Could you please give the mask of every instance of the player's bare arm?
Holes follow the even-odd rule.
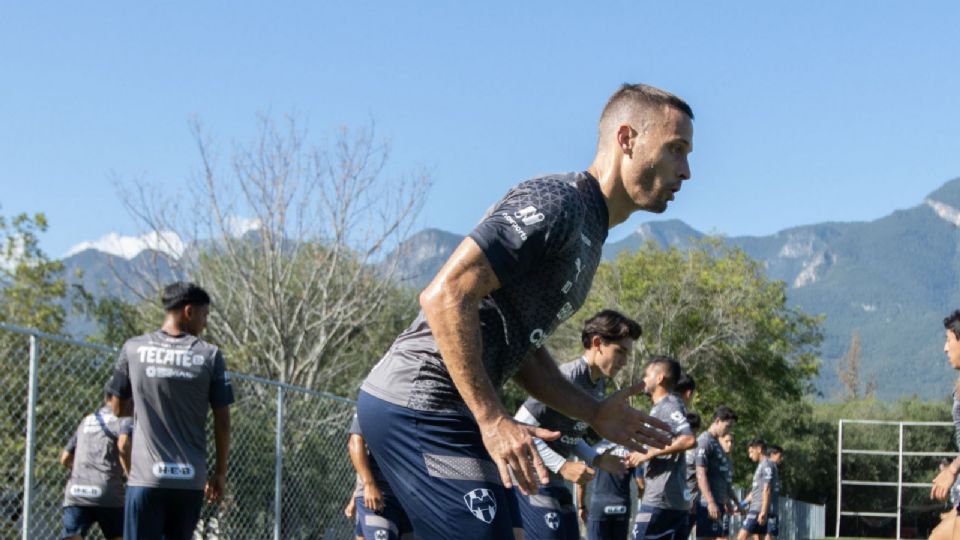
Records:
[[[513,486],[509,472],[512,468],[521,492],[527,495],[536,489],[538,478],[541,483],[549,482],[548,471],[536,450],[533,440],[534,435],[549,441],[555,439],[561,434],[516,422],[501,403],[482,363],[480,326],[478,306],[482,298],[498,288],[500,284],[486,257],[473,239],[467,237],[453,253],[429,285],[420,295],[420,303],[434,336],[449,374],[459,393],[477,421],[485,447],[498,467],[502,482],[507,487]]]
[[[710,488],[707,476],[707,468],[698,464],[696,467],[696,480],[700,491],[700,495],[707,503],[709,517],[714,520],[719,519],[719,508],[714,499]]]
[[[112,395],[110,403],[111,409],[114,415],[118,417],[132,417],[132,399],[126,398],[121,398],[115,395]]]
[[[945,468],[935,477],[931,491],[931,498],[942,501],[946,500],[960,469],[960,457],[958,457]]]
[[[643,390],[642,384],[615,393],[603,401],[598,402],[563,376],[547,349],[541,346],[523,364],[513,379],[533,397],[565,415],[586,421],[603,437],[633,450],[642,451],[644,445],[660,448],[668,444],[670,427],[665,423],[630,407],[628,401],[630,396]]]
[[[73,464],[74,454],[66,450],[63,450],[60,455],[59,460],[60,464],[66,468],[71,469]]]
[[[355,469],[363,482],[364,494],[364,506],[368,509],[378,512],[383,511],[384,503],[382,492],[374,477],[370,464],[365,442],[362,436],[355,433],[351,433],[348,439],[348,453]]]
[[[219,501],[223,495],[225,484],[230,443],[230,414],[228,405],[213,409],[215,450],[215,468],[213,474],[208,477],[205,492],[208,499],[213,502]]]
[[[648,461],[656,457],[666,455],[678,454],[682,453],[696,445],[696,438],[692,435],[681,435],[674,438],[670,444],[663,448],[651,448],[642,454],[642,461]]]
[[[117,443],[119,454],[119,459],[121,467],[125,476],[129,476],[130,469],[132,444],[131,445],[132,438],[130,434],[125,433],[121,433],[118,438]]]

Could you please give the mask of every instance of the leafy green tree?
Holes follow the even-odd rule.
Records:
[[[66,316],[64,301],[68,295],[68,287],[64,275],[64,266],[61,261],[51,260],[39,247],[39,235],[47,230],[48,224],[45,214],[37,213],[32,216],[22,212],[10,219],[0,216],[0,240],[3,244],[0,257],[0,321],[54,333],[62,331]]]

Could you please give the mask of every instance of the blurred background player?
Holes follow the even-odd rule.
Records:
[[[644,492],[636,514],[632,538],[636,540],[647,538],[686,538],[689,532],[689,515],[690,505],[686,484],[686,463],[683,453],[695,446],[696,440],[688,422],[683,402],[674,392],[674,387],[681,374],[681,368],[677,360],[664,356],[653,356],[647,364],[643,381],[645,393],[651,397],[653,404],[651,415],[670,425],[673,438],[668,446],[661,449],[649,449],[640,455],[640,460],[647,465],[644,477]],[[639,465],[631,461],[630,465]]]
[[[235,401],[220,349],[198,338],[206,327],[211,297],[203,289],[192,283],[176,282],[164,288],[162,296],[164,319],[160,330],[127,340],[120,351],[108,389],[113,396],[112,407],[116,416],[130,416],[132,400],[135,419],[131,465],[125,500],[124,535],[125,540],[190,540],[199,518],[204,494],[215,503],[223,496],[230,439],[229,405]],[[208,477],[206,465],[206,422],[209,408],[213,410],[213,430],[216,449],[214,471]]]
[[[688,373],[682,373],[675,386],[674,391],[681,399],[687,409],[691,409],[696,390],[696,384],[694,379]]]
[[[773,472],[773,478],[771,484],[771,489],[772,499],[765,540],[771,540],[779,535],[779,504],[780,482],[779,470],[784,454],[783,448],[778,445],[772,444],[767,447],[766,454],[768,458],[775,466]]]
[[[540,486],[537,492],[528,496],[514,490],[525,539],[530,540],[558,540],[579,538],[579,525],[572,495],[564,480],[582,486],[592,480],[596,471],[590,466],[601,467],[614,474],[621,474],[624,470],[621,457],[610,453],[599,453],[584,440],[588,427],[588,423],[567,417],[533,398],[529,398],[518,409],[515,419],[523,423],[559,432],[562,437],[551,441],[535,440],[538,452],[549,471],[549,483]],[[604,399],[608,382],[626,365],[634,346],[634,341],[641,336],[641,328],[638,323],[613,310],[603,310],[586,320],[581,331],[581,342],[584,348],[583,356],[560,366],[560,370],[566,379],[598,401]],[[566,458],[574,453],[584,461],[574,461]]]
[[[769,519],[771,515],[771,510],[777,502],[772,491],[776,465],[765,456],[766,444],[762,439],[756,438],[748,443],[748,455],[750,460],[758,464],[753,477],[752,488],[749,498],[749,506],[746,517],[738,534],[738,540],[745,540],[749,535],[758,540],[766,534]]]
[[[111,540],[120,539],[123,534],[124,477],[129,469],[130,438],[133,428],[133,420],[129,418],[117,418],[110,407],[111,395],[106,392],[103,406],[83,419],[61,454],[60,463],[72,471],[66,485],[63,505],[64,539],[79,540],[85,536],[94,523],[98,524],[104,537]]]
[[[687,497],[690,502],[689,529],[692,534],[696,525],[696,509],[699,496],[699,487],[697,483],[696,470],[697,447],[695,446],[688,450],[684,454],[686,470],[686,475]],[[691,430],[694,434],[701,428],[702,422],[701,416],[697,412],[688,411],[686,416]]]
[[[375,461],[369,453],[356,416],[354,415],[348,440],[348,453],[357,474],[357,480],[354,493],[357,524],[357,537],[379,540],[397,540],[401,538],[411,538],[412,527],[399,501],[384,478]]]
[[[956,371],[960,371],[960,310],[955,310],[942,321],[945,332],[944,352],[951,367]],[[942,501],[947,500],[952,487],[957,481],[960,470],[960,456],[952,460],[934,479],[931,491],[931,498]],[[943,514],[941,521],[931,533],[930,540],[942,540],[954,538],[960,538],[960,520],[958,516],[960,505],[955,510]],[[955,444],[960,451],[960,378],[955,383],[953,395],[952,416],[954,427]]]
[[[727,516],[734,511],[734,500],[730,499],[732,473],[729,460],[720,441],[722,437],[729,434],[738,419],[736,413],[728,407],[721,405],[716,409],[710,427],[698,437],[696,460],[696,480],[699,487],[700,496],[696,506],[697,538],[727,538],[729,534]]]
[[[589,485],[590,497],[589,506],[586,502],[587,486],[575,485],[577,504],[580,519],[586,526],[588,540],[626,540],[629,533],[629,518],[632,505],[630,483],[634,482],[637,487],[637,493],[642,495],[644,486],[643,479],[643,466],[636,468],[628,465],[623,473],[612,473],[599,468]],[[610,452],[627,460],[639,461],[639,456],[634,456],[622,447],[618,447]]]

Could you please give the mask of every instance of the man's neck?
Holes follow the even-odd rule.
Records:
[[[181,336],[190,333],[185,329],[184,329],[174,317],[166,317],[161,327],[161,331],[172,336]]]
[[[588,351],[582,356],[582,360],[586,362],[588,366],[589,370],[589,376],[592,383],[596,383],[601,379],[605,377],[600,368],[596,365],[595,361]]]
[[[601,152],[587,171],[598,180],[599,186],[608,210],[608,230],[612,228],[626,220],[637,209],[624,191],[618,160]]]
[[[662,387],[657,386],[651,396],[651,398],[654,404],[658,403],[664,398],[668,396],[670,392]]]
[[[719,439],[719,438],[722,434],[722,430],[719,426],[713,425],[712,424],[708,430],[714,438]]]

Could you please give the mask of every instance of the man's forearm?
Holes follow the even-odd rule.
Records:
[[[661,449],[651,448],[647,450],[648,459],[664,455],[669,455],[681,453],[693,447],[696,443],[695,438],[689,435],[682,435],[684,436],[675,437],[671,443],[671,444]]]
[[[700,493],[708,504],[716,504],[709,486],[709,483],[707,477],[706,468],[698,465],[696,468],[696,478]]]
[[[230,415],[228,406],[224,406],[213,410],[214,420],[214,430],[216,455],[215,468],[215,474],[220,475],[226,475],[228,461],[230,442]]]
[[[520,386],[528,392],[531,396],[566,416],[590,422],[594,417],[598,402],[592,397],[569,381],[561,372],[546,347],[540,347],[523,364],[514,379]]]
[[[352,463],[357,473],[365,485],[376,485],[369,462],[365,445],[362,437],[356,434],[351,434],[348,444],[348,452]]]
[[[771,489],[769,485],[764,487],[762,494],[762,498],[760,508],[760,513],[768,514],[770,493]]]

